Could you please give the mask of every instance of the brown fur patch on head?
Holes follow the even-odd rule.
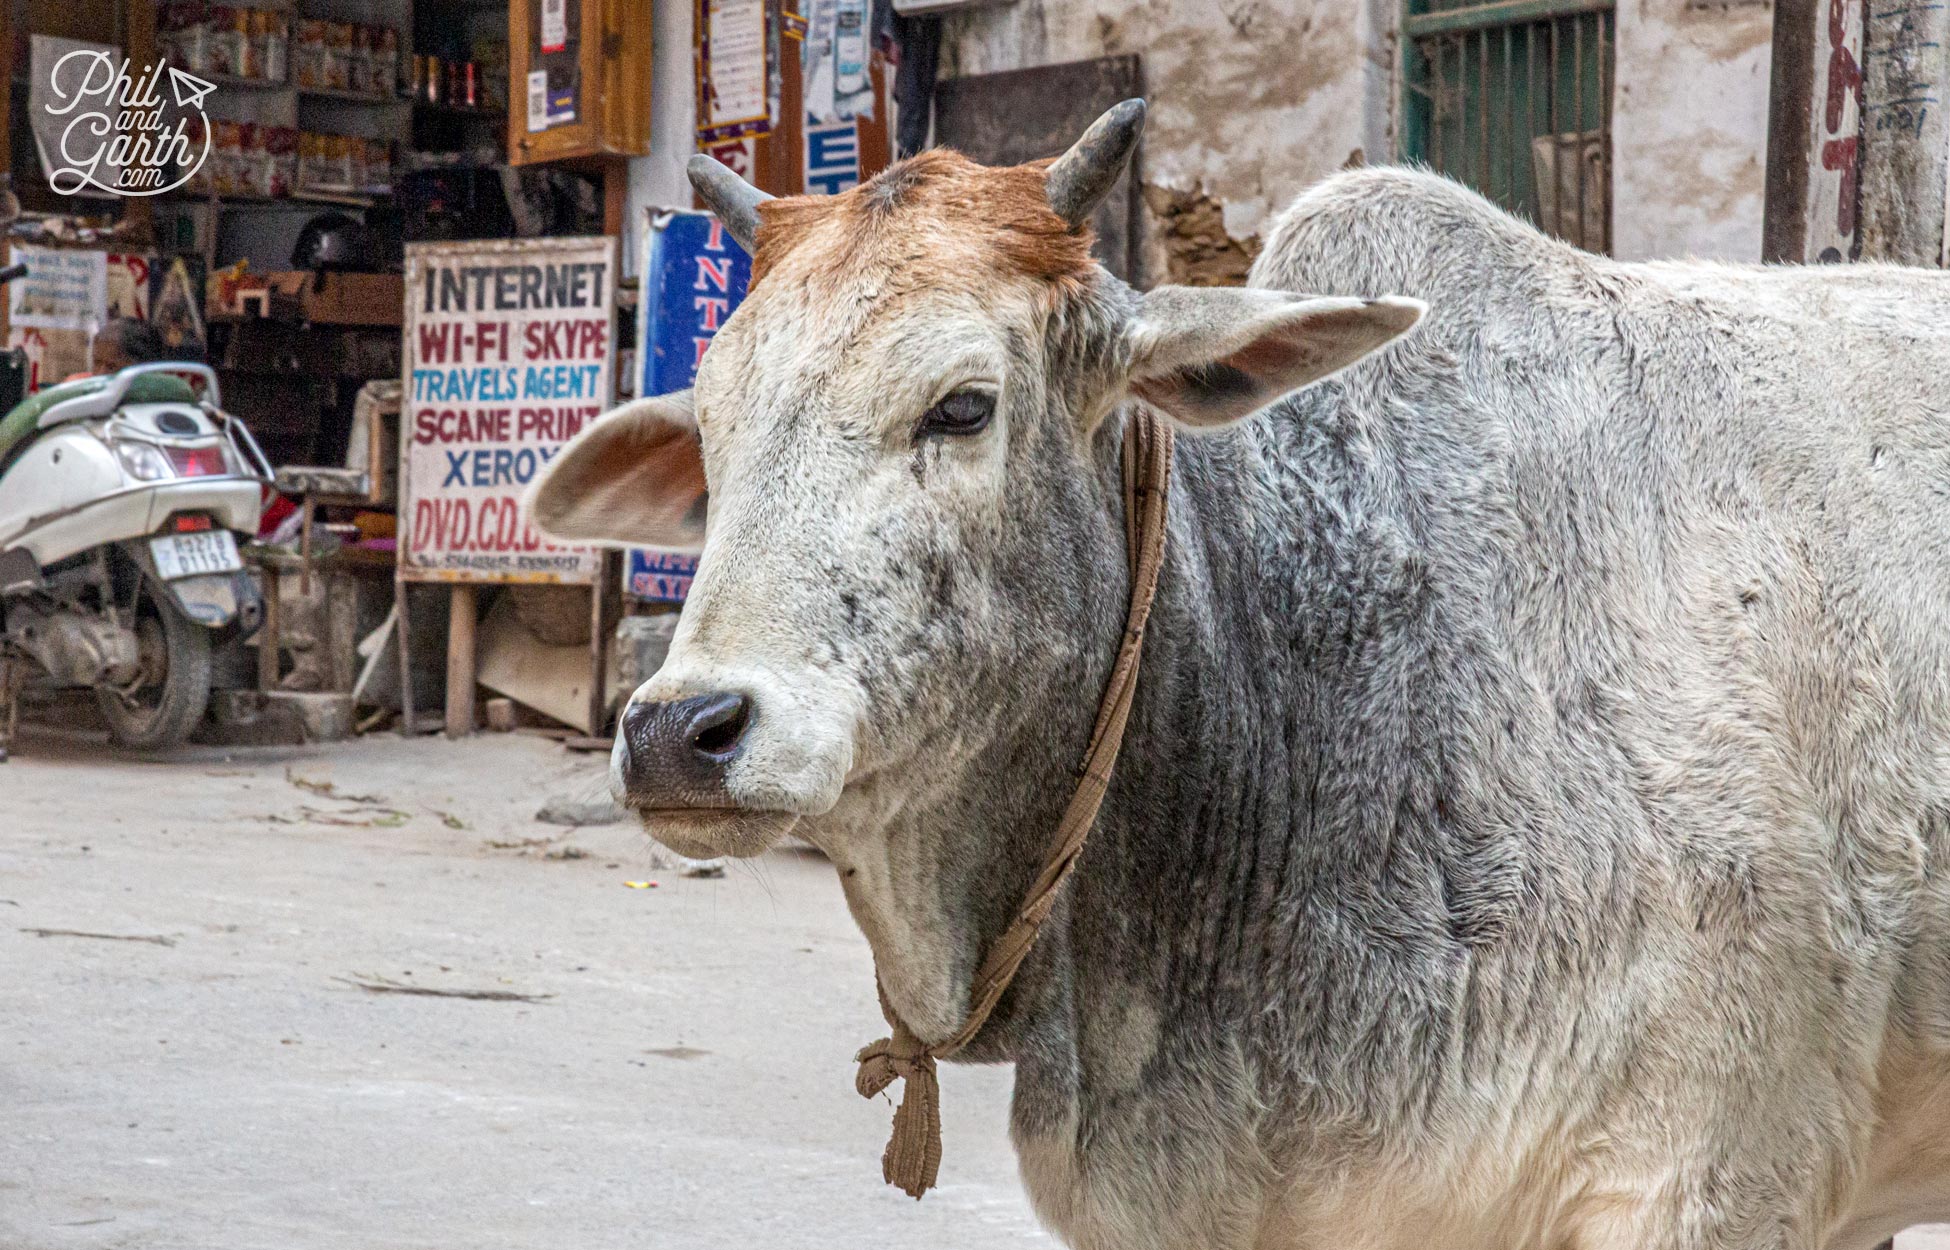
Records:
[[[1049,281],[1080,278],[1091,272],[1093,233],[1087,225],[1074,229],[1049,206],[1044,187],[1046,161],[1011,167],[985,167],[950,149],[931,149],[889,167],[872,179],[836,196],[790,196],[763,203],[751,281],[754,286],[788,257],[818,261],[813,272],[857,270],[868,256],[919,266],[943,262],[939,242],[956,239],[971,241],[993,256],[1003,274]],[[823,246],[828,255],[814,258],[805,252],[808,245]]]

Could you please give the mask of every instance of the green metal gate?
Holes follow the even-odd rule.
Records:
[[[1462,181],[1509,210],[1524,215],[1548,231],[1591,251],[1609,252],[1611,236],[1611,111],[1615,26],[1614,0],[1407,0],[1402,27],[1404,57],[1402,155]]]

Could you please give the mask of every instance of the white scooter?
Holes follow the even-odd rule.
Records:
[[[0,417],[0,760],[4,760],[16,721],[19,696],[31,685],[93,688],[114,741],[134,749],[153,750],[184,741],[205,713],[212,685],[212,635],[223,630],[247,636],[262,622],[262,600],[240,557],[237,536],[254,537],[272,469],[246,427],[222,411],[216,374],[206,365],[170,362],[133,365],[109,376],[77,380],[45,389]]]

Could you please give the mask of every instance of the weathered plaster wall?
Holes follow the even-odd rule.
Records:
[[[1697,0],[1618,0],[1613,137],[1613,225],[1615,254],[1624,260],[1688,255],[1755,262],[1760,258],[1772,10],[1763,2],[1705,6]]]
[[[1129,53],[1141,54],[1150,108],[1143,154],[1147,280],[1238,281],[1264,225],[1305,186],[1350,163],[1387,158],[1392,149],[1391,112],[1393,33],[1398,0],[1018,0],[1013,4],[958,14],[945,22],[942,75],[961,76]]]
[[[1245,268],[1264,223],[1304,186],[1353,161],[1388,161],[1394,154],[1397,0],[1017,0],[1012,4],[961,14],[946,24],[943,74],[972,74],[1130,52],[1142,54],[1152,112],[1145,147],[1147,277],[1222,282]],[[1623,258],[1692,255],[1748,260],[1759,258],[1771,12],[1764,0],[1618,0],[1614,137],[1614,249]]]
[[[1134,52],[1142,55],[1151,109],[1143,162],[1146,281],[1236,282],[1243,277],[1266,222],[1304,187],[1351,162],[1392,160],[1395,145],[1396,25],[1401,0],[1019,0],[952,16],[944,24],[943,77],[975,74]],[[1722,5],[1693,0],[1618,0],[1614,134],[1614,234],[1616,254],[1626,258],[1694,255],[1739,260],[1759,259],[1772,9],[1753,0]],[[631,162],[630,270],[642,205],[690,202],[682,167],[691,150],[691,0],[654,0],[653,155]]]
[[[693,0],[651,0],[652,48],[651,155],[631,160],[625,241],[625,273],[635,274],[640,266],[642,211],[647,207],[689,207],[693,197],[684,169],[694,149],[695,106],[692,55]]]

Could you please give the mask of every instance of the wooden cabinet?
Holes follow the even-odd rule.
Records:
[[[649,6],[640,0],[510,0],[508,151],[510,163],[520,165],[561,159],[644,155],[648,153],[651,44]]]

